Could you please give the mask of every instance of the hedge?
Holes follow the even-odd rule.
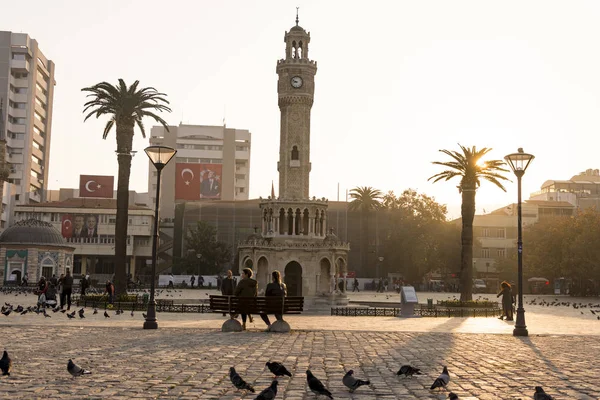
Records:
[[[492,301],[472,300],[468,301],[452,300],[441,300],[443,301],[438,301],[438,305],[446,307],[452,307],[475,308],[499,308],[498,302]]]

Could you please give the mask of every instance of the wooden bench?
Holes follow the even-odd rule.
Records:
[[[238,320],[233,318],[233,315],[240,314],[252,314],[256,315],[261,314],[301,314],[303,311],[304,301],[304,297],[284,297],[274,296],[244,297],[215,295],[211,295],[209,301],[211,311],[217,313],[226,313],[231,315],[231,318],[224,323],[222,327],[222,331],[227,332],[233,332],[242,331],[242,326]],[[277,320],[271,326],[270,331],[277,332],[289,332],[290,328],[288,322],[281,320]]]

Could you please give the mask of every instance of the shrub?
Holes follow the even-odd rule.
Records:
[[[473,301],[473,300],[469,301],[451,300],[443,300],[438,302],[438,305],[446,307],[452,307],[475,308],[498,308],[499,304],[495,301],[477,300]]]
[[[88,302],[94,302],[92,301],[99,302],[108,301],[108,296],[105,294],[92,294],[90,295],[81,296],[81,300],[85,300]],[[116,295],[115,302],[138,302],[138,296],[129,294]]]

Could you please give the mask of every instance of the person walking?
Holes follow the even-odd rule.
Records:
[[[105,288],[105,292],[108,296],[108,300],[109,304],[113,304],[114,302],[114,298],[115,290],[114,286],[110,280],[109,279],[106,283]]]
[[[508,282],[505,281],[501,283],[502,290],[498,293],[497,297],[502,296],[502,310],[503,314],[498,318],[502,320],[506,316],[506,321],[513,321],[513,312],[511,287]]]
[[[89,283],[87,278],[86,276],[82,274],[81,276],[80,283],[80,294],[81,296],[85,296],[86,289],[89,287]]]
[[[38,283],[38,304],[37,302],[38,307],[44,307],[45,309],[46,303],[46,293],[48,288],[48,284],[44,276],[43,275]]]
[[[258,292],[258,284],[256,280],[252,279],[253,271],[249,268],[244,268],[242,272],[242,278],[238,284],[234,291],[234,295],[240,297],[256,297]],[[242,326],[243,330],[246,330],[246,321],[248,314],[241,312],[242,320]],[[252,319],[250,315],[250,322],[252,322]]]
[[[268,297],[287,297],[287,289],[285,284],[281,280],[281,275],[279,271],[276,270],[272,272],[272,282],[268,284],[265,290],[265,296]],[[266,313],[261,313],[260,316],[267,326],[266,332],[269,332],[271,325],[271,323]],[[282,313],[274,313],[276,320],[282,320]]]
[[[196,279],[194,275],[192,273],[192,275],[190,279],[191,287],[193,290],[194,284]]]
[[[71,275],[69,268],[67,268],[66,273],[61,282],[62,289],[60,297],[60,306],[62,310],[66,302],[67,304],[67,310],[70,310],[71,302],[71,298],[73,282],[73,278]]]
[[[232,271],[228,269],[227,273],[227,277],[224,278],[221,287],[221,291],[222,295],[230,295],[228,296],[234,295],[234,292],[236,287],[236,283],[234,279],[232,277]],[[224,316],[228,315],[225,313],[223,313],[223,317]]]
[[[359,286],[359,282],[355,276],[353,283],[353,288],[352,292],[356,291],[360,292]]]
[[[171,273],[169,277],[168,289],[169,288],[174,288],[174,279],[175,279],[172,273]]]
[[[28,286],[28,275],[29,274],[25,273],[22,279],[22,280],[21,286],[25,286],[24,287]]]

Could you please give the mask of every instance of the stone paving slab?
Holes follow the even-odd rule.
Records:
[[[275,360],[283,362],[293,374],[292,378],[280,378],[278,399],[315,399],[306,389],[305,369],[309,368],[321,379],[337,399],[444,399],[448,394],[429,392],[429,387],[444,365],[448,366],[451,376],[449,388],[463,399],[531,399],[535,385],[543,385],[556,399],[599,399],[600,370],[596,365],[600,354],[600,336],[537,336],[519,339],[509,335],[470,334],[431,332],[370,332],[326,330],[277,334],[257,332],[226,333],[203,329],[162,328],[154,331],[123,327],[31,326],[2,326],[0,348],[7,348],[13,359],[13,374],[9,377],[0,377],[0,398],[21,399],[59,398],[64,399],[110,398],[115,399],[253,399],[256,395],[244,395],[234,390],[228,379],[228,368],[233,365],[245,379],[261,390],[270,384],[271,375],[265,368],[265,361]],[[348,369],[353,369],[357,377],[371,380],[371,385],[350,394],[340,380]],[[92,371],[92,375],[73,379],[66,373],[67,358]],[[423,375],[412,378],[399,378],[394,374],[404,362],[422,368]]]

